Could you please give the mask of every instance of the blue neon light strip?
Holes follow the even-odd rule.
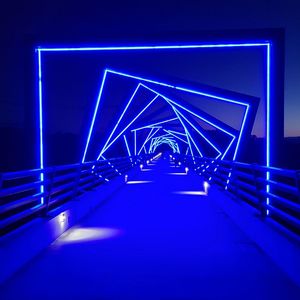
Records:
[[[40,169],[43,170],[44,168],[44,160],[43,139],[43,103],[42,98],[43,100],[42,87],[42,70],[41,55],[41,51],[38,50],[38,82],[39,102],[39,142],[40,150],[39,148],[40,155],[39,160],[40,158]],[[44,193],[44,184],[43,186],[44,178],[44,173],[41,172],[40,175],[41,186],[40,187],[40,193]],[[44,197],[41,197],[41,203],[39,204],[43,205],[44,203]]]
[[[199,118],[204,121],[226,133],[232,137],[232,140],[230,144],[229,145],[231,146],[233,141],[235,138],[235,136],[234,135],[218,126],[203,118],[197,114],[187,109],[181,105],[180,105],[174,101],[167,98],[167,101],[169,101],[183,109],[188,112]],[[246,110],[243,119],[236,148],[234,153],[233,160],[233,162],[236,158],[238,151],[239,146],[244,129],[244,127],[248,114],[249,109],[249,105],[248,104],[244,104],[244,105],[246,108]],[[228,152],[229,148],[227,148],[223,156],[224,158],[227,152]],[[220,151],[219,154],[217,157],[219,157],[221,153]]]
[[[194,159],[194,156],[190,141],[190,137],[187,129],[185,125],[181,119],[181,118],[178,114],[174,106],[172,106],[169,102],[169,104],[172,108],[174,112],[177,116],[181,123],[185,131],[186,135],[190,150],[192,156]]]
[[[114,133],[123,117],[132,101],[135,96],[141,85],[142,84],[138,84],[127,104],[118,120],[113,129],[105,144],[102,149],[100,153],[100,155],[105,152],[106,147]]]
[[[145,126],[138,128],[132,129],[131,131],[139,130],[147,128],[156,126],[157,125],[173,121],[177,120],[177,118],[173,118],[171,119],[166,120],[159,122],[155,123]]]
[[[146,86],[143,86],[151,91],[158,94],[168,102],[168,101],[179,107],[192,114],[198,118],[214,127],[231,136],[231,137],[235,137],[235,136],[226,130],[220,127],[206,119],[191,111],[183,106],[159,93],[158,93],[152,89]],[[245,104],[241,102],[238,102],[238,104],[245,106],[248,108],[250,106],[247,104]],[[218,157],[222,153],[218,150],[212,145],[212,147],[219,153]],[[247,113],[244,117],[243,123],[243,125],[245,121],[245,117],[247,117]],[[238,144],[239,146],[239,143]],[[238,146],[237,147],[238,149]]]
[[[157,138],[154,144],[154,148],[153,152],[155,152],[155,151],[159,145],[164,144],[164,143],[169,145],[173,150],[173,152],[179,152],[177,151],[178,147],[178,144],[174,141],[168,138],[159,138],[161,137]]]
[[[142,150],[149,139],[149,137],[152,138],[150,137],[152,133],[154,128],[151,128],[150,132],[149,133],[144,141],[144,142],[141,147],[139,151],[138,152],[138,156]]]
[[[181,112],[177,110],[177,111],[180,115],[193,129],[199,133],[201,137],[205,139],[209,144],[210,145],[219,153],[217,154],[221,154],[221,152],[207,137],[192,124]]]
[[[187,134],[183,133],[176,131],[168,129],[168,131],[179,135],[186,136],[186,135]]]
[[[189,49],[212,48],[217,48],[240,47],[255,47],[266,46],[270,43],[266,42],[264,43],[235,43],[221,44],[217,43],[213,44],[203,44],[169,45],[161,45],[153,46],[155,45],[139,46],[109,46],[103,47],[99,46],[99,47],[95,46],[87,47],[39,47],[38,50],[45,52],[55,52],[78,51],[109,51],[144,50],[158,50],[185,49]]]
[[[88,148],[90,141],[90,140],[94,126],[95,121],[98,110],[99,105],[103,90],[107,73],[107,72],[105,69],[99,92],[97,99],[96,106],[94,110],[94,112],[92,120],[89,131],[85,148],[84,153],[82,159],[82,163],[86,161],[85,160]]]
[[[152,89],[146,86],[143,87],[147,88],[154,93],[156,93],[164,99],[172,106],[170,102],[175,105],[176,105],[181,108],[199,118],[203,121],[231,136],[233,138],[235,138],[235,136],[226,130],[220,127],[204,118],[193,112],[183,106],[172,100],[159,93],[158,93]],[[221,151],[219,151],[211,141],[202,133],[198,130],[187,120],[188,123],[206,140],[218,153],[219,154],[215,157],[217,158],[222,155]],[[244,116],[242,128],[241,129],[239,138],[236,149],[235,154],[234,160],[236,159],[237,149],[238,151],[239,144],[243,131],[245,122],[247,115],[247,113],[244,115]],[[242,105],[247,107],[247,111],[248,112],[249,105],[241,102],[238,102],[238,104]],[[183,113],[179,113],[183,116],[185,120],[186,118],[181,114]],[[191,137],[190,133],[189,136]]]
[[[160,129],[161,128],[156,129],[154,133],[152,133],[152,130],[155,128],[153,127],[146,139],[138,154],[139,156],[139,153],[140,153],[142,148],[145,148],[146,145],[150,139],[154,136],[155,136],[155,135]]]
[[[126,135],[123,135],[125,143],[127,150],[129,156],[131,157],[131,155],[130,148],[129,148],[127,140]]]
[[[100,157],[100,156],[109,149],[116,140],[121,136],[134,121],[149,107],[159,96],[160,95],[156,95],[143,109],[122,131],[114,138],[112,142],[109,143],[105,149],[101,151],[97,159],[98,161]]]
[[[239,135],[236,148],[234,153],[233,160],[234,162],[236,159],[236,157],[238,152],[239,146],[243,132],[244,132],[244,128],[248,113],[249,109],[249,105],[247,105],[246,109],[242,123],[242,124]]]
[[[189,148],[188,146],[185,154],[186,155],[188,155]]]
[[[163,129],[163,130],[176,138],[181,141],[187,144],[188,144],[187,141],[186,141],[179,137],[174,134],[174,133],[168,131],[170,130],[167,130]]]
[[[232,137],[234,137],[234,135],[228,131],[224,129],[212,122],[190,110],[179,104],[173,100],[172,100],[168,98],[166,99],[171,102],[173,104],[179,107],[188,112],[196,117],[200,119],[206,123],[214,127],[231,136]],[[240,104],[243,105],[247,105],[245,104]]]
[[[134,154],[136,157],[136,149],[137,143],[136,136],[136,132],[134,132]]]
[[[201,157],[203,157],[203,155],[201,151],[200,150],[192,137],[186,127],[185,125],[186,131],[187,129],[187,134],[188,140],[191,140],[196,149]],[[181,120],[182,115],[176,108],[172,106],[172,107],[174,110],[176,114],[180,119],[180,120],[182,123],[183,125],[184,123],[182,119]],[[191,152],[193,157],[194,157],[194,155],[192,151]],[[179,113],[180,115],[180,116],[178,115]],[[192,148],[190,149],[192,150]]]
[[[112,70],[113,69],[107,69],[108,72],[122,76],[138,80],[138,81],[142,81],[151,83],[162,86],[167,87],[186,92],[206,97],[215,99],[216,100],[224,101],[232,103],[239,105],[244,105],[242,102],[224,97],[208,93],[198,91],[169,84],[145,78],[138,76],[133,75]]]
[[[271,127],[270,117],[271,119],[270,110],[271,112],[270,105],[271,107],[270,99],[270,95],[271,91],[270,86],[271,77],[270,79],[271,73],[271,45],[270,42],[267,46],[267,113],[267,119],[266,132],[267,130],[266,139],[266,167],[270,167],[271,158],[270,157],[270,134],[271,130],[270,125]],[[266,180],[270,180],[270,172],[266,172]],[[266,186],[266,192],[269,193],[270,191],[270,186],[268,183]],[[266,199],[266,204],[269,205],[270,203],[270,199],[268,196]],[[269,215],[269,210],[267,209],[265,214]]]
[[[167,100],[171,101],[174,104],[180,107],[196,116],[205,122],[218,129],[228,134],[233,137],[235,135],[233,135],[227,131],[213,123],[198,115],[185,108],[174,101],[170,99]],[[237,101],[225,98],[223,98],[222,96],[222,100],[233,103],[241,105],[245,105],[244,103]],[[108,72],[124,76],[130,77],[132,76],[124,73],[117,72],[110,70],[107,69],[107,73]],[[166,98],[155,91],[146,86],[142,84],[139,84],[151,91],[162,97]],[[214,95],[210,95],[210,97],[212,97],[216,99],[221,99],[220,97]],[[167,84],[157,82],[158,84],[167,86],[172,87],[171,85],[165,85]],[[102,149],[102,153],[104,153],[108,148],[108,147]],[[142,78],[142,80],[146,81],[150,81],[148,79]],[[197,94],[203,94],[203,93],[196,91]],[[219,153],[219,157],[221,154],[222,153]],[[137,77],[135,76],[135,78],[139,78]]]
[[[42,97],[42,93],[41,70],[41,59],[40,55],[42,51],[45,52],[51,52],[55,51],[59,52],[66,51],[111,51],[134,50],[143,50],[176,49],[210,48],[245,47],[254,47],[267,46],[267,107],[266,111],[267,115],[267,125],[266,148],[266,165],[269,166],[271,161],[270,154],[270,120],[270,73],[271,65],[270,58],[271,54],[270,43],[266,41],[262,43],[238,43],[216,44],[206,44],[184,45],[173,45],[151,46],[139,46],[123,47],[124,46],[101,47],[42,47],[37,49],[39,60],[38,58],[39,68],[39,121],[40,131],[39,135],[40,145],[40,168],[43,169],[43,155],[44,157],[43,148],[43,130]],[[267,171],[267,178],[269,178],[269,175]]]

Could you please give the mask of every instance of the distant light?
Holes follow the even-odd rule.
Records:
[[[204,192],[206,191],[176,191],[172,193],[176,194],[187,195],[203,196],[207,196],[208,195]]]
[[[67,221],[67,217],[65,212],[64,212],[59,215],[59,219],[58,217],[60,223],[65,223]]]
[[[127,181],[127,184],[144,184],[151,183],[154,181]]]
[[[185,173],[166,173],[169,175],[188,175]]]
[[[179,167],[181,164],[181,162],[178,162]]]
[[[126,173],[125,178],[125,184],[128,180],[128,175]]]
[[[147,160],[147,164],[151,163],[149,162],[151,161]]]
[[[143,164],[140,164],[140,168],[142,171],[143,167]]]
[[[67,211],[60,213],[57,217],[56,219],[58,224],[57,223],[60,233],[62,233],[67,229],[68,225],[68,211]]]
[[[208,182],[204,181],[203,185],[205,190],[207,190],[210,186]]]
[[[186,167],[185,168],[186,175],[188,173],[189,169],[190,168]]]

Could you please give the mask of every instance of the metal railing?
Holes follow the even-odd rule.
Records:
[[[38,216],[46,216],[48,211],[59,206],[69,200],[73,199],[79,195],[104,183],[110,181],[110,179],[116,176],[124,175],[129,169],[143,161],[147,160],[148,156],[142,156],[124,157],[105,160],[51,167],[43,169],[38,169],[4,173],[0,174],[0,236]]]
[[[150,156],[127,157],[77,164],[57,166],[48,168],[6,173],[0,174],[0,234],[4,234],[37,216],[47,215],[48,211],[59,206],[69,200],[108,181],[113,177],[123,175],[130,168],[147,160]],[[271,218],[296,234],[300,235],[300,172],[296,171],[243,163],[180,155],[176,159],[180,161],[208,181],[214,182],[230,193],[254,207],[263,218]],[[43,173],[44,180],[40,180]]]
[[[299,236],[300,234],[300,171],[296,171],[245,163],[219,160],[206,158],[186,156],[181,155],[177,158],[207,180],[216,183],[225,190],[248,203],[257,210],[263,218],[271,218]]]

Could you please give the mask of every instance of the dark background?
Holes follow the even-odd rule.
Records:
[[[36,102],[34,68],[34,55],[33,46],[41,44],[82,43],[92,43],[117,40],[124,42],[129,37],[135,37],[136,40],[143,41],[146,37],[164,34],[183,34],[187,32],[193,32],[209,30],[270,28],[284,28],[286,33],[285,104],[285,136],[284,155],[281,166],[296,169],[300,169],[299,152],[300,121],[299,123],[300,107],[299,97],[300,91],[300,41],[299,37],[300,21],[300,11],[298,1],[253,1],[214,1],[210,3],[199,1],[170,1],[126,2],[116,1],[108,3],[104,1],[86,2],[82,3],[47,1],[13,1],[9,3],[2,3],[0,8],[1,36],[0,61],[0,125],[1,151],[0,170],[5,171],[37,167],[36,152],[37,147],[35,137],[36,121],[34,109]],[[70,148],[76,147],[76,138],[72,132],[57,132],[52,144],[65,143]],[[253,137],[253,144],[258,145],[262,143],[261,139]],[[262,146],[256,146],[258,157]],[[59,163],[65,163],[70,161],[60,158]]]

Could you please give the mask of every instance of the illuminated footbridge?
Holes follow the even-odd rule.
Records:
[[[273,167],[283,122],[280,95],[280,74],[271,77],[271,70],[279,70],[280,52],[273,49],[280,43],[274,36],[264,39],[260,38],[227,43],[176,44],[155,46],[47,48],[36,48],[37,118],[36,155],[38,163],[37,169],[0,173],[0,299],[158,299],[300,299],[300,172]],[[188,72],[201,57],[209,51],[215,55],[233,53],[235,58],[240,50],[246,59],[254,51],[261,51],[262,64],[259,73],[262,79],[261,96],[252,96],[190,80]],[[186,61],[189,67],[179,70],[186,75],[168,76],[167,67],[181,66],[179,60]],[[64,130],[77,133],[72,143],[57,137]],[[259,138],[254,137],[253,132],[261,134]]]
[[[196,159],[196,166],[190,156],[164,155],[153,159],[149,156],[127,158],[103,163],[65,166],[45,170],[45,175],[52,180],[44,182],[46,191],[51,189],[50,194],[44,193],[44,205],[25,209],[17,200],[11,203],[11,209],[24,208],[1,222],[2,230],[9,230],[1,239],[1,270],[2,278],[15,273],[2,285],[1,299],[18,299],[25,296],[29,299],[55,299],[58,293],[61,299],[260,299],[297,299],[299,295],[299,247],[291,235],[291,230],[297,230],[299,224],[293,212],[289,214],[291,201],[273,193],[266,195],[277,200],[267,207],[263,200],[266,194],[264,187],[258,188],[264,180],[265,168],[242,164],[214,163],[210,160]],[[35,176],[33,172],[8,174],[4,182]],[[292,180],[291,173],[277,169],[270,171],[287,180]],[[286,197],[293,194],[293,186],[288,187],[281,182],[277,189],[284,189]],[[227,180],[223,173],[234,167],[234,171],[226,193]],[[5,191],[21,189],[17,186],[1,190],[1,197]],[[23,183],[24,191],[37,183]],[[212,181],[208,179],[213,175],[217,176]],[[16,273],[20,265],[26,265]],[[265,214],[266,209],[270,210],[269,216]],[[218,177],[214,170],[218,166]],[[10,228],[19,226],[13,232]]]

